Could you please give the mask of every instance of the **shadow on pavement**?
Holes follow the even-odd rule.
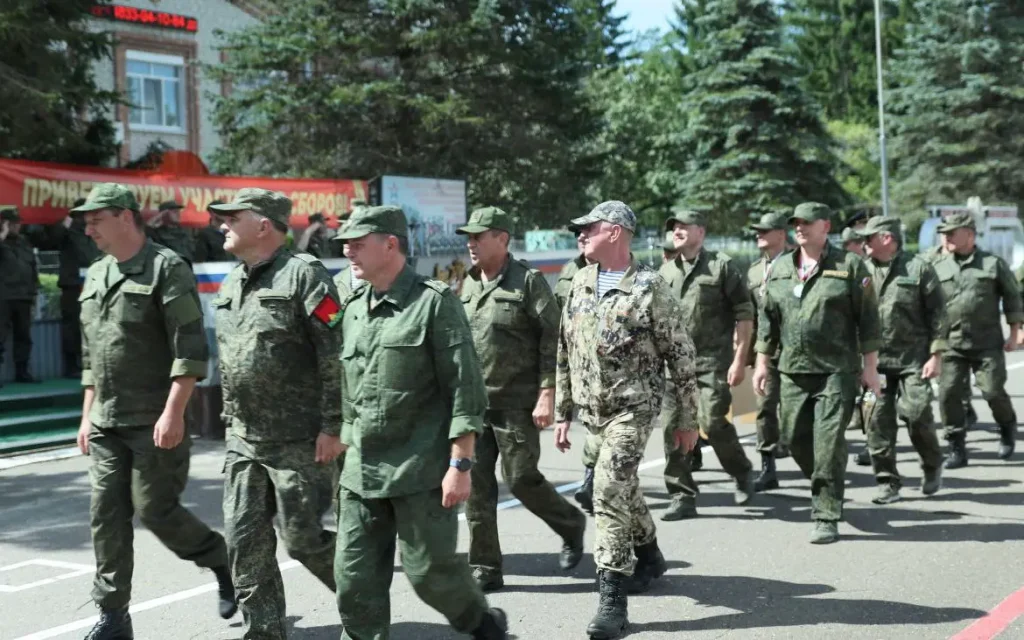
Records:
[[[986,613],[976,609],[932,607],[884,600],[824,598],[808,597],[832,593],[836,590],[829,585],[793,583],[777,580],[736,576],[682,576],[668,575],[661,579],[649,593],[635,598],[671,595],[687,597],[706,607],[726,607],[737,612],[696,619],[633,624],[630,628],[632,637],[641,637],[646,633],[676,633],[684,631],[750,629],[809,626],[821,624],[876,625],[919,625],[940,624],[978,618]]]

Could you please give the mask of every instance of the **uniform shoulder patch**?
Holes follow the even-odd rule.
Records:
[[[424,286],[442,295],[452,291],[448,284],[434,279],[425,279],[420,283]]]
[[[298,252],[293,255],[299,259],[308,264],[323,264],[320,260],[314,256],[308,253],[302,252]]]
[[[329,327],[335,327],[342,318],[342,307],[330,294],[326,294],[321,299],[317,305],[313,310],[312,315]]]

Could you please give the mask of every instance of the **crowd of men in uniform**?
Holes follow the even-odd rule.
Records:
[[[939,491],[943,466],[931,414],[931,379],[941,375],[940,404],[950,450],[946,468],[966,465],[964,401],[973,369],[1001,429],[1000,458],[1012,455],[1017,421],[1005,392],[1005,351],[1018,346],[1021,296],[1006,263],[974,246],[973,218],[952,215],[941,227],[947,252],[933,262],[903,253],[897,219],[873,218],[855,232],[867,248],[865,258],[828,243],[832,211],[819,203],[801,203],[792,213],[764,215],[754,227],[763,256],[744,277],[728,257],[704,247],[706,216],[680,208],[665,223],[672,236],[659,270],[641,264],[631,252],[637,217],[625,202],[608,201],[570,222],[582,249],[552,290],[540,273],[508,253],[514,219],[496,207],[477,208],[463,228],[473,265],[458,296],[446,285],[419,275],[408,263],[408,223],[398,206],[358,207],[336,236],[350,265],[332,279],[318,258],[285,246],[292,203],[282,194],[249,187],[209,209],[224,236],[223,249],[239,260],[213,301],[226,427],[224,536],[212,531],[179,503],[188,475],[190,440],[185,433],[184,408],[209,358],[195,280],[185,258],[148,237],[137,202],[128,187],[106,183],[71,212],[105,256],[91,264],[79,297],[84,401],[78,445],[90,457],[91,525],[97,569],[92,596],[102,612],[88,639],[131,638],[132,514],[178,556],[214,571],[220,616],[243,612],[245,639],[286,638],[284,586],[276,562],[275,519],[284,548],[335,594],[345,640],[387,639],[390,622],[389,590],[396,547],[413,590],[460,631],[482,639],[507,638],[508,618],[484,594],[504,587],[497,517],[497,459],[510,492],[562,539],[557,564],[570,572],[583,558],[586,517],[559,494],[538,469],[541,430],[553,426],[556,448],[569,450],[572,419],[585,426],[584,483],[576,498],[594,516],[599,605],[586,633],[593,639],[617,638],[628,625],[628,595],[645,591],[668,569],[636,473],[655,424],[662,426],[671,504],[661,520],[680,520],[697,515],[698,432],[702,432],[734,482],[737,505],[778,486],[774,461],[787,450],[811,482],[812,544],[838,541],[847,454],[845,432],[861,388],[876,395],[876,407],[865,424],[881,505],[898,499],[902,482],[894,464],[897,423],[906,421],[923,466],[925,495]],[[759,403],[757,425],[761,472],[756,474],[728,417],[732,392],[751,365]],[[457,555],[458,505],[464,503],[470,538],[468,558]],[[1012,336],[1004,343],[998,315],[1000,299]],[[338,526],[332,531],[321,523],[334,501]],[[795,233],[796,247],[788,251],[787,231]]]

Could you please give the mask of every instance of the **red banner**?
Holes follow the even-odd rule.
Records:
[[[239,188],[258,187],[282,192],[292,200],[292,225],[305,228],[308,215],[320,212],[333,224],[339,214],[350,210],[352,199],[367,199],[367,182],[359,180],[280,179],[260,177],[178,175],[28,161],[0,159],[0,206],[16,205],[25,224],[51,224],[63,220],[77,198],[85,198],[95,183],[116,182],[125,185],[134,192],[144,215],[155,213],[160,202],[173,200],[184,206],[180,220],[183,226],[201,227],[208,223],[207,207],[213,199],[230,202]]]

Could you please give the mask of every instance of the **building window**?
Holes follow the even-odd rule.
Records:
[[[126,51],[126,84],[129,103],[129,124],[132,130],[177,133],[185,133],[185,76],[184,57],[136,51]]]

